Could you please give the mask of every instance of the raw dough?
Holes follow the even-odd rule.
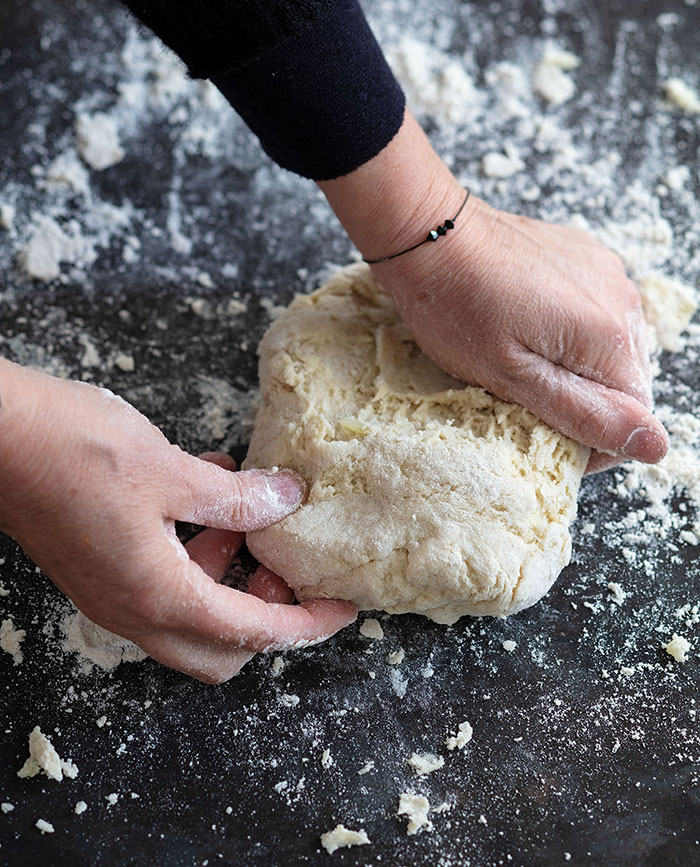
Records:
[[[578,67],[580,62],[578,57],[571,52],[549,45],[545,50],[540,60],[533,70],[532,82],[534,91],[552,105],[557,106],[568,100],[575,93],[575,86],[571,78],[565,73]]]
[[[590,450],[554,432],[526,410],[449,377],[420,352],[399,320],[393,302],[372,277],[367,265],[345,267],[313,295],[298,297],[271,326],[260,346],[260,374],[263,402],[244,467],[292,467],[310,483],[309,501],[297,512],[274,526],[248,534],[248,547],[261,562],[284,577],[302,599],[317,597],[352,599],[361,609],[383,609],[393,613],[416,612],[442,623],[452,623],[463,615],[506,615],[532,605],[546,593],[570,557],[571,542],[568,527],[576,512],[576,496]]]
[[[397,812],[397,816],[406,816],[408,819],[407,834],[412,836],[421,831],[433,831],[433,825],[428,816],[430,805],[428,800],[425,796],[416,795],[410,792],[400,793],[399,806]]]
[[[78,775],[78,767],[70,760],[62,760],[59,755],[47,737],[41,731],[38,725],[29,734],[29,747],[30,755],[17,773],[19,778],[33,777],[42,772],[51,779],[60,781],[65,777],[73,779]]]
[[[333,854],[337,849],[347,847],[346,848],[371,843],[364,829],[356,831],[347,828],[340,823],[331,831],[326,832],[321,835],[321,844],[329,854]]]

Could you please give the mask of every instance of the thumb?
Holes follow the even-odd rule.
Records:
[[[585,445],[622,459],[632,459],[647,463],[657,463],[666,455],[669,443],[668,434],[649,409],[629,394],[579,376],[532,353],[521,366],[520,371],[523,376],[517,401],[558,431]]]
[[[244,531],[264,528],[281,520],[298,509],[306,499],[308,488],[303,479],[292,470],[253,469],[234,473],[206,460],[201,460],[177,448],[167,479],[168,488],[165,505],[169,518],[221,529]]]

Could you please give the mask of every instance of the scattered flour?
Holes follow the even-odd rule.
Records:
[[[656,270],[637,277],[636,282],[641,292],[646,320],[653,326],[656,339],[663,349],[671,351],[678,351],[682,349],[685,342],[681,334],[687,329],[691,319],[698,305],[697,291],[692,287],[678,280],[672,279]]]
[[[89,670],[93,664],[106,671],[113,669],[122,662],[138,662],[146,659],[146,654],[133,643],[107,630],[91,621],[77,610],[66,615],[61,622],[61,627],[65,636],[63,647],[66,652],[77,653],[84,669]]]
[[[481,98],[463,64],[426,42],[405,34],[397,43],[385,47],[387,60],[405,89],[408,106],[419,115],[426,115],[457,124],[467,124],[481,102]]]

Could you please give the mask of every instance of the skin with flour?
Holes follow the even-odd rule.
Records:
[[[299,507],[304,486],[283,476],[285,513],[264,500],[269,491],[259,474],[245,476],[206,464],[174,448],[141,416],[91,387],[60,381],[0,360],[1,424],[0,483],[13,494],[0,504],[0,527],[12,536],[70,598],[96,622],[134,641],[156,659],[208,681],[226,680],[257,650],[288,647],[331,634],[354,618],[353,606],[323,602],[293,606],[257,598],[255,592],[239,594],[218,584],[240,540],[240,531],[260,526],[259,507],[280,518]],[[628,457],[649,463],[661,459],[669,439],[647,404],[645,359],[639,331],[639,297],[615,256],[584,234],[496,211],[473,196],[456,230],[444,241],[374,268],[425,353],[462,380],[483,386],[500,398],[515,398],[554,428],[596,450],[589,468],[597,469]],[[455,211],[464,193],[408,111],[401,130],[381,154],[345,177],[319,184],[352,240],[369,259],[405,248]],[[194,517],[213,523],[184,550],[172,532],[173,520]],[[290,600],[281,580],[267,576],[263,586]]]

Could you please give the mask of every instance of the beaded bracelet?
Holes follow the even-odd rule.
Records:
[[[374,259],[363,258],[364,263],[375,264],[387,261],[410,252],[416,249],[426,243],[436,241],[442,236],[446,235],[448,231],[454,228],[457,219],[466,205],[470,195],[470,190],[467,188],[465,197],[456,214],[450,219],[446,219],[442,225],[438,225],[436,229],[431,229],[426,238],[410,247],[394,254],[380,258]]]

